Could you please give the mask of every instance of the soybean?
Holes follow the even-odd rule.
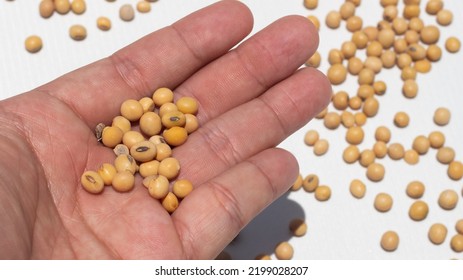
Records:
[[[320,66],[321,62],[321,56],[319,52],[317,50],[305,63],[306,66],[317,68]]]
[[[361,152],[359,160],[360,165],[364,167],[367,167],[374,162],[376,157],[375,153],[372,150],[366,149]]]
[[[463,163],[462,163],[459,161],[452,161],[449,165],[447,171],[449,177],[454,180],[460,180],[463,176]]]
[[[347,163],[351,164],[355,162],[359,159],[360,156],[360,152],[358,147],[354,145],[350,145],[344,150],[343,155],[343,160]]]
[[[358,79],[357,80],[359,85],[363,85],[367,84],[368,85],[372,85],[374,82],[375,78],[375,74],[373,70],[367,68],[363,68],[359,73],[358,75]]]
[[[145,162],[139,165],[139,172],[141,176],[145,178],[154,175],[158,175],[158,171],[160,162],[157,160],[150,160],[152,161]]]
[[[179,146],[183,144],[187,141],[188,135],[188,133],[185,128],[181,127],[171,127],[173,128],[165,129],[163,132],[163,136],[165,140],[169,145],[174,146]]]
[[[385,142],[381,141],[377,141],[373,146],[373,151],[376,157],[379,158],[384,158],[387,154],[387,145]]]
[[[357,110],[361,108],[362,104],[362,100],[361,98],[357,96],[354,96],[349,99],[349,108],[351,108],[353,110]]]
[[[313,15],[310,15],[307,17],[317,29],[318,31],[320,28],[320,22],[317,17]]]
[[[450,120],[451,115],[450,111],[446,108],[442,107],[438,107],[434,113],[434,115],[433,119],[436,124],[440,126],[444,126],[448,124]]]
[[[100,30],[105,31],[107,31],[111,29],[111,20],[109,18],[102,16],[97,18],[97,26]]]
[[[356,8],[354,4],[350,2],[345,2],[341,5],[340,10],[340,14],[342,19],[345,20],[355,15],[355,12]]]
[[[131,21],[134,19],[135,15],[135,14],[134,10],[131,4],[125,4],[121,6],[119,10],[119,14],[120,18],[124,21]]]
[[[338,29],[341,23],[341,14],[337,11],[331,11],[329,12],[328,12],[325,19],[325,23],[327,26],[328,27],[332,29]]]
[[[328,69],[327,76],[330,81],[333,85],[338,85],[342,83],[346,80],[347,75],[347,71],[345,67],[341,64],[334,64]]]
[[[301,219],[297,218],[290,221],[289,228],[291,232],[294,236],[300,237],[305,235],[307,231],[307,225],[303,219]]]
[[[174,98],[174,96],[173,92],[169,88],[163,87],[154,91],[152,98],[156,106],[160,107],[165,104],[168,103],[172,103]],[[178,110],[177,107],[176,110]]]
[[[452,250],[458,253],[463,252],[463,235],[461,234],[457,234],[453,236],[450,243]]]
[[[104,184],[109,186],[110,185],[112,184],[112,181],[114,177],[117,172],[115,166],[109,163],[103,163],[97,171],[97,172],[103,180]]]
[[[354,16],[349,17],[346,22],[346,27],[348,31],[353,32],[361,30],[363,25],[363,19],[358,16],[354,15]]]
[[[139,142],[133,145],[130,149],[130,154],[136,161],[141,162],[147,162],[153,160],[156,156],[156,147],[152,142],[145,140],[146,141]]]
[[[446,26],[450,25],[453,19],[453,14],[450,10],[442,9],[437,14],[436,20],[438,24],[442,26]]]
[[[364,102],[363,109],[363,113],[368,117],[373,117],[378,113],[379,107],[379,103],[377,99],[373,97],[368,97]]]
[[[148,189],[149,193],[153,198],[158,199],[162,199],[168,195],[169,191],[169,183],[168,179],[164,176],[160,175],[155,178],[149,181],[148,185]]]
[[[28,37],[27,37],[25,41],[25,47],[28,52],[32,53],[36,53],[42,49],[43,45],[42,39],[38,36],[36,35],[32,35]]]
[[[315,155],[319,156],[323,155],[328,151],[329,147],[329,143],[327,140],[323,139],[320,139],[316,141],[314,145],[314,149],[313,151]]]
[[[196,116],[192,114],[185,114],[185,123],[184,127],[186,130],[188,134],[190,134],[197,130],[199,127],[199,122]]]
[[[435,149],[439,148],[443,146],[445,142],[445,137],[443,133],[439,131],[433,131],[428,135],[428,139],[431,147]]]
[[[180,97],[182,98],[178,99],[176,103],[175,103],[179,111],[185,114],[191,114],[195,115],[198,111],[199,106],[197,101],[195,98],[189,97]]]
[[[297,191],[301,188],[303,183],[303,179],[301,174],[299,174],[296,179],[294,183],[292,185],[290,189],[292,190],[290,191]]]
[[[314,192],[319,186],[319,179],[317,175],[313,174],[309,174],[303,179],[302,184],[303,189],[307,192]]]
[[[154,101],[149,97],[144,97],[140,99],[139,102],[142,106],[144,114],[145,113],[151,111],[153,111],[155,108]]]
[[[432,225],[431,226],[428,231],[428,237],[431,242],[436,245],[440,245],[441,244],[445,241],[447,234],[448,230],[447,230],[446,226],[440,223],[436,223]]]
[[[133,189],[134,188],[135,180],[134,174],[130,171],[128,170],[124,170],[126,171],[122,171],[115,174],[112,181],[112,186],[116,191],[121,192],[127,192]]]
[[[417,151],[412,149],[408,149],[410,150],[405,151],[404,156],[404,161],[411,165],[414,165],[418,163],[419,161],[419,155]]]
[[[455,53],[459,51],[461,46],[460,40],[458,38],[454,37],[450,37],[446,40],[445,45],[445,47],[447,51],[451,53]]]
[[[324,120],[324,124],[326,128],[330,129],[334,129],[338,128],[341,122],[341,118],[339,114],[335,112],[329,112],[325,115]]]
[[[343,111],[341,114],[341,122],[344,127],[349,128],[354,126],[355,124],[355,118],[353,114],[351,112],[347,111]]]
[[[385,169],[384,166],[379,163],[371,163],[367,168],[367,170],[366,175],[369,180],[376,182],[381,181],[384,177],[385,173]]]
[[[167,158],[172,156],[172,150],[170,146],[168,144],[164,143],[159,143],[155,145],[156,147],[156,160],[161,161]]]
[[[364,64],[363,63],[360,59],[356,57],[353,57],[348,60],[348,62],[347,69],[350,74],[354,75],[358,75],[363,68],[364,68]]]
[[[365,124],[367,120],[367,115],[366,117],[365,113],[361,112],[356,112],[354,116],[355,122],[357,126],[361,126]]]
[[[439,61],[442,55],[442,51],[440,47],[436,45],[431,45],[427,48],[426,52],[426,56],[429,61],[435,62]]]
[[[79,41],[83,40],[87,37],[87,33],[86,29],[83,25],[75,24],[77,25],[72,25],[69,30],[69,34],[71,38],[77,41]]]
[[[322,186],[318,186],[315,190],[315,198],[319,201],[326,201],[330,199],[331,195],[331,188],[325,185],[320,185]]]
[[[130,155],[127,155],[123,154],[118,156],[117,156],[114,162],[115,169],[119,172],[128,171],[132,173],[134,175],[137,170],[137,164],[134,158]]]
[[[455,230],[456,228],[457,233],[462,234],[463,234],[463,219],[461,219],[457,221],[455,225]]]
[[[408,126],[410,120],[408,114],[404,112],[399,112],[395,114],[394,119],[394,123],[397,127],[402,128]]]
[[[113,151],[116,156],[123,155],[121,154],[129,155],[130,153],[130,152],[127,146],[123,144],[119,144],[114,147]]]
[[[85,12],[86,8],[86,4],[84,0],[73,0],[71,4],[71,8],[72,12],[78,15],[83,14]]]
[[[349,188],[350,192],[355,198],[359,199],[364,197],[366,192],[366,188],[365,184],[361,181],[357,179],[355,179],[351,181]]]
[[[422,135],[418,135],[414,140],[412,144],[412,147],[418,154],[423,155],[427,153],[429,149],[431,144],[428,138]]]
[[[114,126],[104,127],[102,134],[101,140],[102,142],[106,147],[113,148],[117,145],[121,143],[123,136],[123,131],[118,127]]]
[[[346,141],[351,144],[353,145],[357,145],[363,142],[364,136],[364,132],[362,128],[357,126],[353,126],[348,129],[346,133]]]
[[[426,5],[426,7],[425,9],[427,13],[431,15],[436,15],[441,9],[442,11],[443,5],[443,1],[441,0],[429,0]]]
[[[392,143],[394,144],[390,144],[388,148],[388,154],[391,159],[396,160],[402,159],[404,156],[405,151],[403,145],[399,143]]]
[[[458,202],[458,195],[456,191],[449,189],[442,191],[438,199],[438,203],[441,208],[445,210],[451,210],[455,208]]]
[[[417,96],[418,90],[418,85],[415,80],[409,79],[405,81],[402,88],[402,91],[405,97],[410,98],[414,98]]]
[[[385,212],[389,211],[392,207],[393,203],[393,199],[392,198],[389,194],[385,193],[380,193],[376,195],[374,202],[374,206],[377,211],[381,212]]]
[[[418,181],[413,181],[409,183],[406,188],[406,194],[411,198],[417,199],[422,197],[425,191],[425,186],[422,182]]]
[[[163,118],[162,116],[161,121],[164,127],[166,128],[170,128],[176,126],[182,127],[185,125],[186,121],[186,119],[185,114],[179,111],[175,111],[177,112],[169,112],[163,115]]]
[[[274,253],[275,253],[275,257],[280,260],[291,260],[294,254],[294,250],[292,246],[287,242],[280,242],[276,247]]]
[[[81,179],[81,183],[84,189],[88,192],[95,194],[100,193],[103,191],[104,187],[104,182],[100,175],[97,172],[93,171],[87,171],[82,174]]]
[[[313,9],[317,8],[318,4],[318,0],[304,0],[304,6],[308,9]]]
[[[429,208],[426,202],[425,202],[421,200],[420,200],[413,202],[409,209],[409,216],[412,220],[416,221],[420,221],[424,220],[427,216],[429,212]]]
[[[180,165],[179,161],[175,158],[171,157],[167,157],[169,158],[166,158],[161,161],[160,162],[158,170],[159,175],[163,175],[164,176],[168,179],[170,180],[176,177],[177,177],[178,174],[180,170]]]
[[[168,213],[172,213],[178,208],[179,204],[178,198],[171,192],[170,192],[162,199],[161,203],[165,210],[167,210]]]
[[[365,49],[368,43],[368,36],[362,31],[357,31],[352,34],[351,41],[355,44],[358,49]]]
[[[381,141],[387,143],[389,142],[391,137],[391,133],[390,129],[384,126],[378,126],[375,132],[375,138],[377,141]]]
[[[380,244],[383,249],[388,252],[391,252],[396,250],[399,244],[399,238],[398,234],[394,231],[388,231],[384,233],[381,238]]]
[[[186,197],[188,195],[193,191],[193,185],[189,180],[185,179],[180,179],[182,180],[177,180],[173,185],[172,191],[176,196],[177,198],[182,199]]]
[[[447,164],[451,163],[454,160],[455,156],[455,152],[452,148],[448,147],[440,147],[437,152],[436,157],[439,162],[443,164]]]
[[[342,52],[343,51],[341,51],[337,49],[333,49],[329,51],[328,56],[328,62],[331,64],[329,65],[342,64],[343,60],[344,60],[344,56]]]
[[[131,125],[130,121],[122,116],[117,116],[113,118],[111,126],[118,127],[124,134],[129,131],[131,130]]]
[[[333,105],[336,109],[340,110],[344,110],[348,107],[348,103],[349,97],[348,93],[344,91],[340,91],[333,95],[332,100]]]
[[[438,42],[440,36],[440,32],[438,28],[436,26],[430,25],[428,26],[424,26],[420,32],[420,38],[423,43],[429,45],[437,43],[437,40]]]
[[[123,102],[120,108],[120,111],[121,115],[130,121],[138,121],[144,113],[143,107],[138,100],[132,99],[128,99]]]
[[[313,146],[319,139],[319,133],[317,131],[313,130],[309,130],[305,135],[304,139],[304,143],[309,146]]]
[[[71,6],[69,0],[54,0],[55,10],[60,14],[65,14],[69,12],[71,8]]]
[[[141,13],[147,13],[151,11],[151,4],[149,2],[142,0],[144,1],[139,1],[136,6],[137,10]]]
[[[345,59],[348,59],[354,57],[357,50],[357,46],[351,41],[347,41],[341,44],[341,51],[344,56]]]
[[[176,105],[174,103],[170,102],[167,102],[163,104],[159,107],[159,112],[158,112],[160,117],[161,117],[165,114],[169,112],[179,111]],[[155,103],[156,105],[156,102]]]
[[[127,146],[129,149],[134,145],[145,140],[145,138],[140,132],[136,131],[127,131],[129,132],[125,132],[122,139],[123,144]]]
[[[145,112],[140,118],[139,122],[140,130],[145,134],[148,136],[152,136],[156,135],[160,133],[162,129],[162,121],[160,117],[157,113],[153,112]],[[186,119],[183,115],[183,119],[186,123]]]
[[[39,11],[40,15],[44,18],[48,18],[52,16],[55,10],[55,8],[53,0],[42,0],[39,5]]]

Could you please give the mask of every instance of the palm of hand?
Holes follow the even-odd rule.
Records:
[[[250,39],[232,52],[226,52],[249,32],[252,20],[248,10],[237,1],[222,1],[149,36],[108,58],[71,73],[32,92],[3,101],[0,108],[0,122],[6,131],[0,147],[3,171],[0,175],[4,182],[0,190],[2,204],[10,206],[15,211],[0,218],[3,224],[12,225],[3,233],[6,237],[0,247],[4,248],[2,258],[128,258],[132,259],[212,258],[264,207],[284,192],[297,174],[297,164],[291,155],[273,147],[304,124],[326,104],[330,88],[324,77],[311,68],[292,73],[316,48],[317,42],[313,27],[301,18],[292,17],[281,20]],[[190,179],[196,188],[171,217],[149,194],[138,179],[134,191],[119,194],[108,187],[101,195],[90,195],[80,186],[80,176],[84,170],[95,169],[103,162],[113,162],[113,151],[97,143],[92,131],[98,122],[108,123],[117,114],[120,103],[127,98],[138,99],[160,86],[172,87],[178,95],[193,95],[199,100],[201,113],[197,116],[203,126],[184,144],[173,152],[183,165],[180,176]],[[166,53],[173,45],[175,49],[166,62]],[[226,30],[227,38],[216,38]]]

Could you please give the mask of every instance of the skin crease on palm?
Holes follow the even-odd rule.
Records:
[[[317,31],[306,18],[298,16],[284,17],[240,43],[252,30],[252,14],[246,6],[238,1],[226,0],[211,5],[143,38],[109,57],[67,74],[34,90],[0,102],[0,236],[0,259],[203,259],[214,258],[239,232],[250,220],[287,190],[299,172],[296,160],[290,153],[275,147],[289,135],[303,126],[328,104],[332,89],[324,75],[312,68],[297,69],[315,52],[318,45]],[[118,193],[108,186],[101,195],[88,194],[80,185],[80,176],[86,170],[96,170],[103,162],[114,162],[113,151],[96,142],[92,129],[100,122],[109,123],[119,112],[120,103],[129,98],[139,99],[164,86],[174,89],[176,96],[192,96],[198,99],[200,110],[198,116],[201,126],[184,145],[175,149],[174,156],[179,159],[182,167],[180,177],[190,179],[196,188],[182,203],[171,217],[157,201],[150,197],[138,177],[135,189],[128,193]]]

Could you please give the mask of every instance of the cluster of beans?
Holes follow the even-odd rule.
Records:
[[[115,117],[109,127],[99,123],[96,129],[96,135],[99,141],[108,148],[112,148],[116,156],[114,163],[103,163],[97,171],[85,171],[81,177],[81,182],[84,189],[90,193],[97,194],[102,192],[105,186],[112,186],[117,192],[129,192],[135,187],[135,176],[138,172],[143,178],[143,185],[148,189],[148,193],[154,198],[160,201],[164,208],[171,214],[179,206],[179,201],[187,196],[193,189],[192,183],[186,179],[179,179],[180,165],[179,161],[172,156],[172,149],[185,143],[189,135],[199,127],[196,116],[198,109],[198,102],[193,97],[181,97],[174,104],[174,94],[169,88],[158,88],[151,97],[145,97],[139,100],[129,99],[123,102],[120,108],[121,115]],[[137,121],[139,130],[133,129]]]
[[[39,7],[39,13],[41,17],[46,19],[51,17],[55,12],[61,15],[65,15],[71,12],[77,15],[85,13],[87,5],[85,0],[41,0]],[[43,46],[43,43],[41,37],[37,35],[31,35],[26,38],[25,45],[26,50],[31,53],[35,53],[41,50]],[[76,41],[84,40],[87,36],[87,29],[82,24],[74,24],[69,29],[69,36]],[[135,16],[135,10],[131,4],[122,4],[119,9],[119,16],[122,21],[132,21]],[[136,7],[137,11],[141,13],[147,13],[151,11],[151,2],[154,2],[158,0],[141,0],[137,2]],[[102,16],[97,18],[96,23],[97,26],[100,30],[105,31],[111,29],[111,21],[108,17]],[[108,2],[114,2],[117,0],[105,0]]]
[[[335,110],[324,109],[316,118],[322,120],[325,127],[331,130],[337,129],[342,126],[346,128],[345,140],[348,145],[343,151],[342,158],[348,164],[358,163],[366,169],[366,177],[373,182],[379,182],[385,177],[386,169],[378,160],[387,156],[395,161],[402,160],[411,165],[417,164],[420,157],[426,154],[430,148],[437,149],[436,161],[448,165],[447,174],[452,180],[459,181],[463,176],[463,163],[455,159],[455,152],[451,147],[445,146],[445,135],[439,131],[433,131],[427,135],[417,135],[411,147],[407,149],[400,143],[390,143],[391,131],[387,126],[378,126],[374,132],[375,144],[369,149],[360,150],[358,146],[362,143],[366,135],[363,127],[367,121],[378,114],[380,106],[379,97],[387,93],[387,85],[385,81],[376,80],[376,75],[383,69],[397,67],[401,70],[400,77],[403,82],[402,93],[406,99],[414,99],[418,93],[417,75],[429,72],[433,63],[439,61],[442,55],[442,49],[437,44],[440,38],[440,29],[434,25],[426,25],[420,17],[420,0],[403,0],[404,7],[400,15],[399,10],[399,0],[379,0],[383,10],[383,18],[374,26],[363,27],[363,19],[354,14],[362,0],[346,0],[339,9],[328,12],[325,19],[326,26],[331,29],[338,29],[344,20],[346,29],[352,33],[351,40],[343,43],[340,48],[330,50],[327,59],[330,66],[326,73],[332,85],[341,85],[347,78],[348,74],[357,77],[358,85],[356,94],[352,95],[343,90],[333,93],[331,105]],[[409,217],[415,221],[422,221],[428,216],[429,205],[421,199],[425,190],[425,185],[419,181],[412,181],[406,187],[406,195],[416,200],[409,208]],[[319,183],[317,174],[310,174],[304,177],[300,174],[292,186],[291,191],[302,189],[313,194],[318,201],[328,201],[331,195],[330,187]],[[428,0],[424,10],[430,15],[435,15],[437,24],[444,27],[452,23],[453,16],[451,11],[444,9],[443,0]],[[322,156],[328,152],[329,142],[321,137],[317,131],[312,129],[305,134],[304,143],[313,149],[315,156]],[[451,210],[457,206],[458,196],[456,191],[449,189],[441,192],[437,203],[442,209]],[[380,239],[379,245],[387,252],[395,251],[399,243],[399,234],[391,230],[385,232]],[[447,230],[444,224],[436,223],[429,228],[428,237],[433,244],[441,244],[446,240]],[[386,193],[378,193],[374,199],[373,206],[379,212],[388,212],[393,206],[393,197]],[[455,223],[456,234],[451,238],[450,247],[456,252],[463,252],[463,218]],[[293,247],[287,241],[278,243],[273,253],[277,259],[292,259],[294,252]],[[360,199],[366,195],[367,184],[358,179],[353,179],[348,186],[353,197]],[[451,115],[447,108],[437,108],[432,119],[438,126],[444,126],[449,123]],[[293,236],[303,236],[307,230],[307,224],[302,219],[295,219],[290,222],[289,229]],[[411,120],[406,112],[396,112],[392,123],[399,128],[406,128]],[[455,37],[448,37],[445,43],[445,49],[450,53],[459,52],[461,42]],[[307,67],[319,67],[322,60],[320,53],[316,52],[306,63]],[[318,0],[304,0],[303,5],[309,10],[317,9]],[[321,24],[319,18],[309,14],[308,19],[319,29]],[[269,254],[259,254],[256,259],[264,260],[271,259]],[[361,50],[365,50],[366,58],[363,62],[357,55]],[[224,251],[218,258],[231,258]]]
[[[386,82],[375,80],[376,76],[383,68],[388,69],[398,67],[401,71],[400,77],[403,81],[402,94],[409,99],[415,98],[418,93],[417,75],[431,71],[432,64],[440,60],[443,51],[437,44],[440,38],[440,31],[437,25],[426,25],[420,17],[420,0],[403,0],[403,10],[400,14],[398,0],[379,0],[383,10],[383,18],[374,26],[363,27],[362,19],[355,14],[357,7],[361,4],[361,0],[346,0],[338,10],[331,11],[326,15],[325,22],[328,28],[335,29],[339,28],[343,20],[347,30],[352,33],[351,40],[342,43],[341,48],[330,50],[328,56],[329,67],[326,74],[333,85],[341,85],[347,78],[348,74],[357,77],[358,84],[357,93],[353,96],[342,90],[333,94],[331,103],[335,110],[330,112],[327,108],[318,115],[317,119],[323,119],[324,126],[331,130],[336,129],[342,125],[346,128],[345,140],[348,145],[341,156],[346,163],[353,164],[357,162],[366,169],[366,177],[373,182],[381,181],[385,175],[385,167],[377,161],[387,156],[394,161],[402,160],[411,165],[417,164],[420,157],[426,154],[430,148],[437,149],[436,161],[448,165],[447,174],[452,180],[459,181],[463,176],[463,163],[455,159],[455,150],[445,145],[445,135],[439,131],[433,131],[428,135],[418,135],[408,150],[400,143],[390,143],[391,135],[390,129],[384,126],[377,127],[374,134],[376,142],[371,149],[359,150],[358,145],[364,141],[365,133],[362,127],[368,119],[377,115],[380,105],[378,96],[384,95],[387,90]],[[405,193],[416,201],[409,208],[409,217],[415,221],[423,221],[429,213],[429,205],[421,199],[426,188],[422,182],[414,181],[407,185]],[[453,13],[445,9],[443,0],[428,0],[424,10],[430,15],[435,15],[437,24],[444,27],[452,23]],[[305,144],[312,147],[315,155],[324,155],[330,146],[326,140],[320,139],[317,131],[309,129],[304,138]],[[458,193],[450,188],[441,192],[438,199],[438,204],[442,209],[451,210],[455,208],[458,202]],[[386,231],[379,242],[384,251],[394,251],[398,247],[399,237],[395,231]],[[431,226],[428,233],[430,241],[435,244],[442,244],[446,238],[447,228],[442,224],[436,223]],[[380,212],[388,212],[393,206],[393,197],[386,193],[378,193],[374,200],[374,208]],[[459,220],[456,225],[457,234],[451,238],[450,247],[456,252],[463,252],[463,237],[462,232],[463,220]],[[357,178],[348,185],[352,196],[358,199],[363,198],[366,192],[366,184]],[[433,117],[435,124],[443,127],[450,122],[451,112],[445,108],[437,108]],[[406,128],[411,120],[406,112],[396,112],[392,123],[399,128]],[[445,42],[445,49],[450,53],[459,52],[461,42],[455,37],[448,37]],[[305,64],[310,67],[320,67],[321,55],[317,52]],[[301,182],[310,182],[316,175],[310,174],[303,180],[301,174],[291,189],[297,190]],[[304,0],[305,8],[312,9],[317,7],[318,1]],[[321,22],[314,16],[307,17],[319,28]],[[365,50],[366,58],[363,62],[357,55],[361,50]]]

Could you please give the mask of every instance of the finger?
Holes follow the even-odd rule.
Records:
[[[194,13],[168,27],[164,28],[145,37],[107,58],[68,74],[38,89],[61,99],[86,121],[89,126],[93,128],[97,123],[110,121],[112,117],[119,113],[119,108],[122,101],[128,98],[138,98],[149,95],[157,88],[164,86],[174,88],[200,68],[217,57],[223,54],[240,41],[251,31],[253,19],[249,9],[238,1],[221,1]]]
[[[277,149],[268,149],[228,170],[192,192],[180,205],[172,217],[187,254],[190,254],[189,258],[199,259],[213,258],[232,240],[247,223],[268,205],[284,193],[295,179],[299,171],[297,162],[291,154],[283,150]]]
[[[331,93],[331,86],[325,76],[314,68],[304,68],[289,78],[274,86],[261,96],[226,113],[207,123],[197,131],[191,135],[186,143],[176,149],[175,156],[180,159],[182,165],[181,176],[185,178],[190,178],[196,185],[200,184],[260,151],[277,145],[288,136],[304,125],[328,104]]]
[[[186,95],[195,97],[199,101],[201,108],[198,117],[202,123],[207,121],[240,104],[252,99],[265,91],[276,83],[292,74],[299,67],[314,53],[318,45],[318,34],[316,29],[306,18],[298,16],[288,16],[277,21],[250,38],[237,48],[226,55],[212,62],[178,87],[175,91],[178,96]]]

